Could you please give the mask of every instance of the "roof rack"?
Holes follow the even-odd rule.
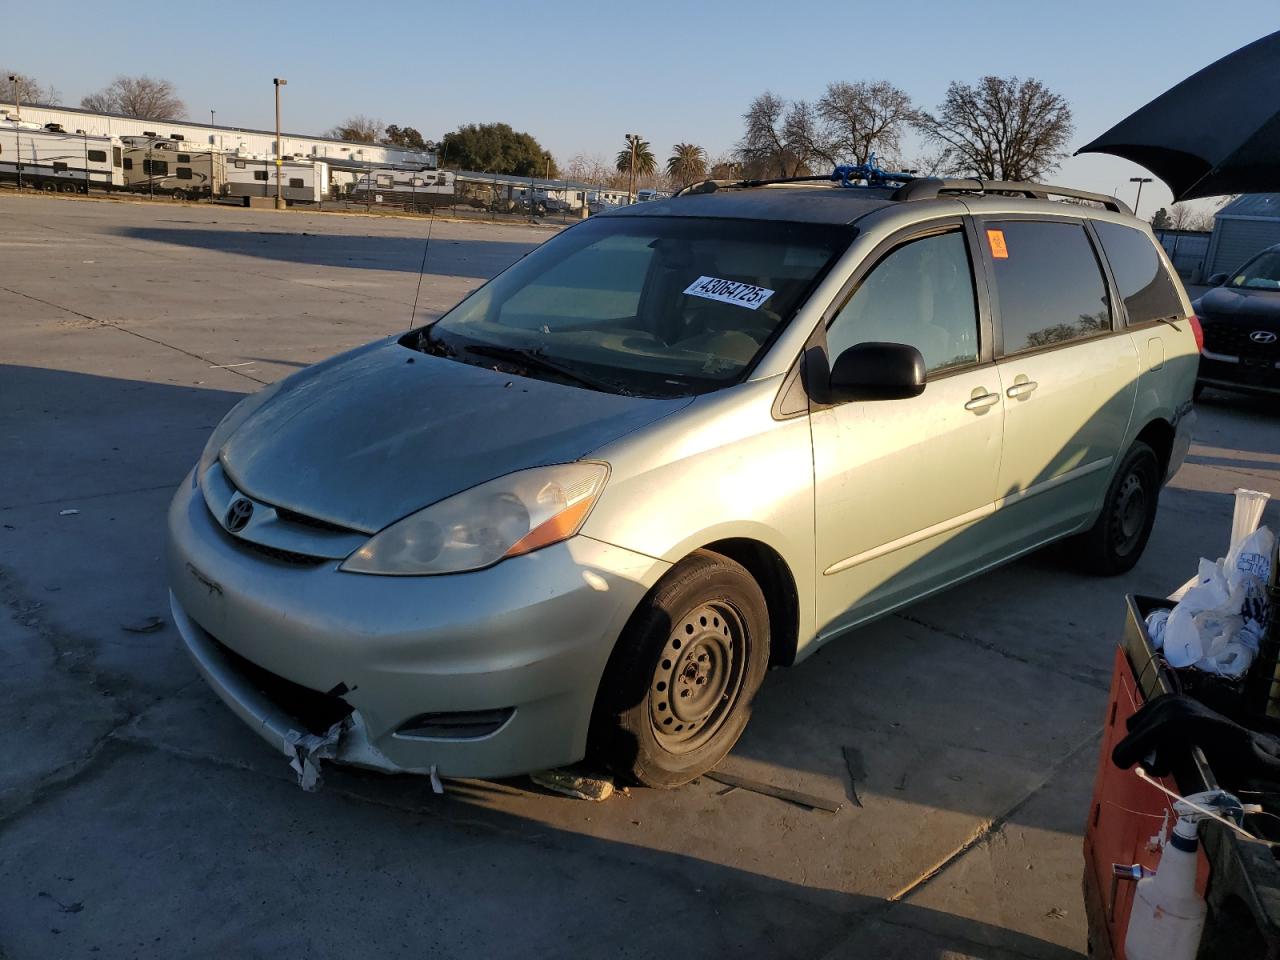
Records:
[[[915,179],[914,174],[903,172],[891,172],[880,169],[876,163],[876,159],[873,154],[868,163],[853,165],[837,165],[830,174],[759,179],[729,180],[706,180],[680,188],[673,196],[712,193],[719,189],[743,189],[782,184],[833,182],[841,187],[858,189],[891,187],[898,184],[907,184]]]
[[[911,180],[896,190],[891,199],[900,201],[933,199],[942,194],[953,194],[957,193],[1018,195],[1030,198],[1047,200],[1056,196],[1095,202],[1112,212],[1132,215],[1132,211],[1125,203],[1114,196],[1030,182],[1000,181],[969,179],[920,178]]]

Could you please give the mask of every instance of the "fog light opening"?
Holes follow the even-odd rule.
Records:
[[[514,715],[515,707],[474,711],[424,713],[416,716],[402,724],[395,732],[396,737],[419,739],[450,740],[477,739],[495,733]]]

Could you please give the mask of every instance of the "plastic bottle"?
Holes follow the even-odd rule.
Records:
[[[1200,815],[1179,803],[1174,806],[1180,816],[1164,849],[1155,875],[1138,881],[1133,900],[1125,942],[1126,960],[1194,960],[1202,934],[1207,910],[1205,902],[1195,891],[1198,841],[1198,823]]]

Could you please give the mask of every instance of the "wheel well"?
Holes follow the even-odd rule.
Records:
[[[762,542],[745,538],[730,538],[707,544],[703,549],[720,554],[742,565],[758,583],[764,595],[770,614],[770,666],[790,666],[795,660],[799,626],[798,622],[799,606],[797,590],[794,579],[788,566],[780,554]]]
[[[1156,419],[1147,424],[1139,434],[1136,439],[1145,443],[1153,449],[1161,463],[1161,478],[1162,482],[1167,472],[1172,452],[1175,433],[1174,428],[1166,421],[1162,419]]]

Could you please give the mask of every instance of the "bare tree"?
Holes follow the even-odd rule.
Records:
[[[886,81],[860,81],[855,83],[831,82],[816,105],[816,112],[823,125],[822,142],[815,151],[833,164],[844,162],[865,164],[874,153],[882,163],[897,164],[901,157],[902,136],[916,117],[916,111],[909,94]]]
[[[15,95],[24,104],[30,103],[48,105],[57,105],[61,102],[59,92],[51,85],[41,84],[36,78],[6,69],[0,69],[0,102],[15,103]]]
[[[947,172],[998,180],[1035,180],[1055,170],[1066,154],[1066,145],[1073,130],[1072,112],[1066,100],[1034,79],[986,76],[973,85],[953,81],[936,114],[921,113],[915,124],[927,140],[944,148]]]
[[[80,103],[83,108],[100,112],[114,113],[136,118],[152,120],[165,119],[182,119],[186,113],[186,106],[177,95],[176,89],[170,81],[146,76],[131,77],[120,74],[109,86],[98,92],[84,97]]]
[[[813,108],[804,101],[789,103],[769,90],[754,99],[743,116],[747,128],[736,150],[748,177],[786,177],[799,175],[808,171],[808,161],[813,158],[819,135]]]
[[[569,160],[565,168],[565,176],[569,179],[600,186],[617,187],[624,186],[626,178],[617,171],[614,164],[610,162],[601,154],[578,153]]]
[[[350,117],[342,123],[328,131],[328,136],[333,138],[356,143],[374,144],[378,142],[386,127],[382,120],[358,114]]]

